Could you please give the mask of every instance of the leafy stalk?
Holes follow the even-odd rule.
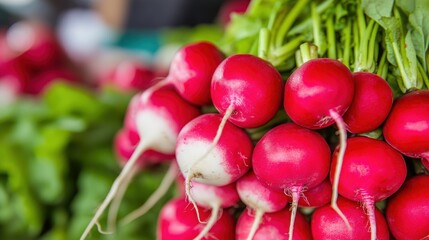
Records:
[[[275,47],[281,47],[283,43],[289,29],[290,29],[294,22],[301,12],[307,5],[309,1],[310,0],[299,0],[301,1],[297,1],[297,2],[286,16],[278,30],[278,33],[275,38]]]
[[[334,19],[333,21],[334,16],[332,15],[331,15],[327,18],[326,23],[327,34],[328,44],[328,57],[334,59],[338,58],[337,57],[336,44],[336,39],[334,25]]]

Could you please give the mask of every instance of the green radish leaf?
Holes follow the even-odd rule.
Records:
[[[417,79],[417,60],[416,53],[410,32],[407,32],[406,36],[405,37],[405,46],[406,56],[409,65],[406,68],[407,76],[409,80],[412,87],[416,87],[418,86]]]
[[[361,5],[364,11],[369,17],[373,19],[377,22],[382,25],[384,23],[382,19],[382,18],[389,17],[392,15],[392,11],[394,3],[394,0],[362,0]]]
[[[403,34],[402,31],[401,21],[399,18],[395,17],[382,17],[381,20],[382,24],[381,24],[384,28],[386,33],[385,40],[386,41],[387,57],[388,61],[393,65],[397,65],[395,54],[393,50],[393,44],[397,44],[401,42],[401,38]]]
[[[102,113],[104,109],[103,105],[97,100],[93,93],[92,93],[87,89],[62,82],[57,82],[49,86],[43,97],[43,99],[46,105],[55,116],[69,116],[81,118],[86,121],[91,122],[97,119]]]
[[[395,3],[395,5],[399,7],[406,15],[408,15],[413,12],[415,11],[416,7],[416,2],[417,2],[421,0],[416,1],[404,0],[396,0]]]
[[[411,37],[415,48],[416,53],[419,59],[426,71],[427,71],[426,57],[426,53],[428,49],[429,45],[429,14],[428,16],[429,10],[429,1],[427,0],[416,1],[416,7],[414,11],[409,15],[409,20]]]

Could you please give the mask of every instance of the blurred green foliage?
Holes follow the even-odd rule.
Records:
[[[23,98],[10,105],[0,108],[0,240],[30,240],[35,239],[54,240],[78,239],[91,218],[95,210],[104,198],[120,170],[113,148],[113,137],[122,125],[124,114],[131,95],[107,89],[96,91],[59,82],[52,85],[43,95],[36,99]],[[120,209],[119,216],[123,216],[142,204],[157,187],[165,172],[165,168],[161,166],[156,168],[143,171],[130,185]],[[155,233],[157,215],[163,204],[161,203],[142,218],[118,230],[114,235],[102,236],[94,229],[89,239],[155,239]],[[171,193],[161,201],[165,202],[171,197]],[[105,223],[105,216],[101,223]]]

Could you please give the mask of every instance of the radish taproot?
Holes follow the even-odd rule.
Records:
[[[313,239],[316,240],[333,239],[337,240],[360,239],[369,239],[371,234],[368,230],[368,218],[366,213],[359,203],[340,197],[338,200],[338,205],[349,221],[350,230],[336,212],[332,209],[330,205],[326,205],[318,208],[313,212],[311,219],[311,228]],[[375,209],[375,219],[377,226],[377,233],[376,238],[379,240],[386,240],[390,239],[387,223],[383,215],[380,210]]]
[[[429,161],[429,143],[428,139],[429,133],[429,90],[417,90],[408,93],[396,99],[389,115],[383,127],[383,132],[385,140],[393,147],[405,155],[414,158],[420,158],[424,161]]]
[[[429,175],[417,175],[407,180],[399,191],[389,198],[387,202],[386,215],[387,221],[391,232],[394,237],[399,240],[426,239],[429,237]]]
[[[254,172],[258,179],[264,183],[269,187],[275,189],[282,190],[287,194],[292,196],[292,211],[289,232],[289,239],[292,239],[293,235],[294,221],[297,211],[299,199],[306,189],[310,189],[322,183],[328,175],[329,172],[331,153],[329,146],[325,140],[320,134],[316,132],[292,123],[286,123],[277,126],[268,131],[256,144],[252,157],[252,164]]]
[[[285,208],[289,200],[282,190],[276,190],[269,188],[259,181],[253,171],[249,171],[246,175],[240,178],[237,182],[237,191],[243,203],[247,206],[248,210],[254,211],[254,221],[249,229],[247,238],[241,237],[243,239],[252,240],[258,228],[261,223],[263,215],[266,213],[270,213],[279,211]]]
[[[143,92],[139,98],[138,108],[135,113],[136,127],[140,137],[140,140],[130,158],[124,166],[121,172],[114,182],[106,197],[96,212],[84,231],[80,239],[85,239],[104,211],[116,195],[123,182],[126,177],[135,167],[135,165],[142,153],[149,149],[157,151],[164,154],[174,154],[177,137],[182,127],[191,120],[200,114],[200,110],[187,102],[180,97],[174,89],[168,87],[164,87],[150,92]]]
[[[355,88],[353,100],[350,106],[343,116],[343,119],[346,124],[348,131],[356,134],[369,132],[374,130],[380,126],[386,119],[389,113],[393,103],[393,92],[386,80],[375,74],[367,72],[354,72],[353,77]]]
[[[157,236],[157,240],[168,240],[172,239],[179,240],[187,240],[194,239],[201,231],[204,227],[204,224],[200,223],[197,217],[195,209],[183,198],[176,198],[169,201],[162,209],[158,217]],[[208,240],[212,239],[233,240],[234,238],[235,223],[231,214],[227,211],[223,211],[222,215],[219,218],[210,230],[207,236],[202,239]],[[210,217],[211,211],[206,209],[201,208],[199,211],[202,219],[205,220]]]
[[[338,191],[340,195],[348,199],[362,203],[368,215],[371,232],[371,240],[376,239],[376,235],[377,229],[375,215],[375,202],[383,200],[395,193],[401,186],[405,180],[407,173],[406,163],[402,155],[383,141],[365,137],[358,136],[347,139],[347,148],[344,155],[344,160],[340,178]],[[337,147],[332,157],[332,166],[330,174],[331,182],[336,171],[335,166],[339,149]]]
[[[300,198],[298,202],[298,206],[302,207],[313,208],[317,208],[329,203],[331,199],[332,191],[332,186],[328,176],[324,181],[316,186],[306,190],[304,195]],[[291,196],[288,196],[290,201],[292,200]]]
[[[296,213],[295,227],[293,230],[293,239],[288,230],[288,226],[290,225],[291,213],[288,209],[283,209],[283,210],[271,213],[265,213],[262,218],[261,223],[259,227],[255,233],[253,240],[266,240],[268,239],[285,240],[289,239],[310,240],[312,239],[310,226],[304,216],[299,212]],[[237,240],[244,240],[248,239],[249,232],[252,226],[255,221],[254,216],[251,210],[248,209],[243,211],[238,219],[236,229],[235,235]]]
[[[207,221],[205,226],[194,240],[198,240],[203,239],[207,235],[222,213],[224,209],[237,205],[240,199],[236,187],[236,182],[223,186],[218,186],[208,185],[196,182],[193,181],[191,191],[192,198],[198,206],[207,209],[211,209],[211,214]],[[199,212],[197,210],[197,216],[200,221]]]
[[[337,60],[326,58],[317,58],[306,61],[295,70],[289,77],[286,82],[284,92],[284,107],[288,116],[297,124],[310,129],[319,129],[327,127],[331,125],[335,122],[339,129],[340,141],[340,150],[339,159],[336,166],[337,170],[337,174],[334,178],[332,184],[333,189],[331,203],[334,210],[347,222],[347,220],[337,206],[336,201],[338,194],[338,187],[339,175],[341,171],[342,159],[346,146],[346,141],[347,135],[346,128],[341,116],[346,112],[353,100],[354,92],[354,83],[352,73],[344,64]]]
[[[185,188],[188,199],[195,205],[190,190],[192,180],[198,182],[210,185],[223,186],[234,182],[246,173],[250,169],[253,146],[250,136],[242,129],[229,122],[224,120],[220,114],[212,113],[206,113],[192,120],[182,128],[177,139],[176,150],[176,158],[180,169],[185,178]],[[216,145],[211,144],[216,135],[220,137],[216,141]],[[223,130],[221,135],[218,133],[220,124]]]
[[[168,85],[174,86],[180,95],[186,100],[193,104],[200,106],[210,104],[212,99],[210,90],[211,86],[212,76],[215,70],[218,66],[225,58],[224,54],[213,43],[203,41],[189,44],[180,48],[173,58],[170,64],[169,72],[166,78],[149,89],[151,91],[155,90],[163,86]]]

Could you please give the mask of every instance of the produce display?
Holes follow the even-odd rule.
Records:
[[[0,85],[13,90],[0,114],[0,157],[0,239],[9,239],[202,239],[371,239],[429,239],[429,27],[429,1],[383,0],[322,0],[318,1],[268,0],[236,1],[220,12],[219,27],[194,28],[194,35],[186,39],[178,37],[188,30],[180,29],[168,33],[180,46],[173,55],[164,76],[135,60],[125,61],[106,71],[96,83],[80,80],[56,81],[69,78],[65,71],[68,61],[41,61],[31,65],[34,59],[30,53],[0,59]],[[23,69],[36,69],[40,73],[22,76],[10,59],[20,64]],[[7,41],[7,35],[0,35],[0,49]],[[237,9],[236,13],[226,14],[227,9]]]

